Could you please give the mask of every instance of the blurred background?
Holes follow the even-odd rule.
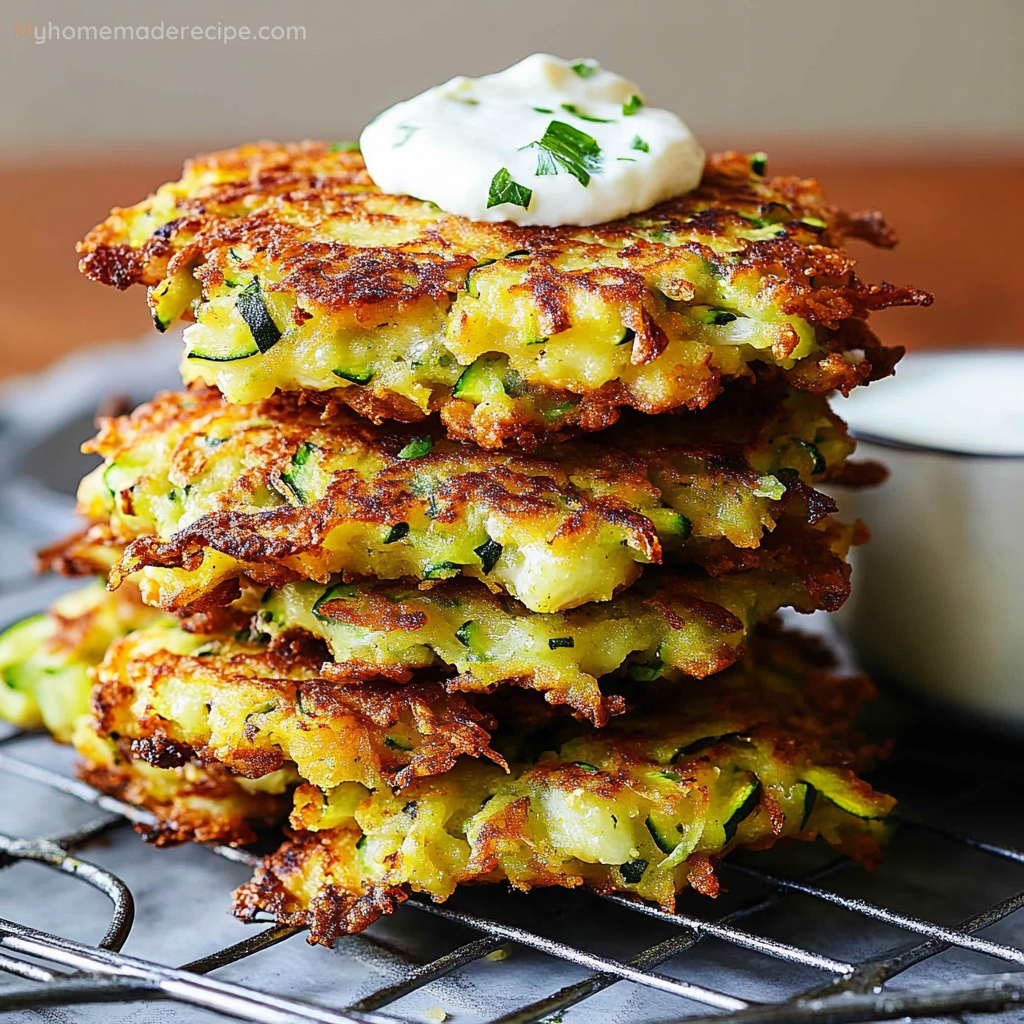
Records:
[[[849,208],[879,207],[905,239],[895,254],[858,249],[864,278],[912,283],[937,293],[933,311],[890,310],[879,323],[884,339],[914,347],[1015,345],[1024,341],[1024,283],[1018,241],[1024,231],[1024,3],[1019,0],[525,0],[469,4],[452,0],[376,0],[372,3],[251,0],[179,0],[169,3],[3,0],[0,127],[0,218],[6,243],[0,248],[0,376],[37,369],[76,347],[141,337],[151,328],[142,294],[126,297],[83,280],[77,272],[74,243],[115,204],[129,205],[178,172],[182,159],[198,151],[259,139],[353,138],[380,109],[458,73],[474,75],[497,70],[538,49],[569,57],[591,57],[639,82],[652,102],[680,112],[710,149],[766,150],[770,171],[818,177],[834,201]],[[185,28],[186,39],[77,39],[78,26],[162,26]],[[224,41],[243,25],[255,34],[264,26],[285,38]]]

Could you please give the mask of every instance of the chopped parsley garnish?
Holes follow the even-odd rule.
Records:
[[[764,176],[766,172],[767,156],[764,152],[759,152],[750,155],[750,167],[753,174],[760,176]]]
[[[494,176],[491,182],[488,196],[487,209],[506,203],[528,209],[533,195],[531,190],[515,182],[506,168],[501,168]]]
[[[432,450],[433,444],[432,437],[427,436],[423,437],[413,437],[397,454],[397,458],[408,460],[417,459],[426,456]]]
[[[614,123],[613,119],[604,119],[591,116],[581,113],[575,104],[562,103],[561,108],[567,112],[585,121],[596,123]]]
[[[401,125],[397,128],[406,134],[401,139],[393,144],[393,148],[398,148],[405,145],[416,131],[420,128],[418,126]]]
[[[631,145],[631,149],[637,151],[645,152],[645,153],[650,151],[649,143],[638,135],[633,138]]]
[[[339,141],[332,144],[328,149],[328,153],[345,152],[360,152],[359,142],[350,141]]]
[[[536,112],[549,115],[554,113],[553,109],[537,107],[531,108]]]
[[[589,61],[581,61],[571,65],[571,70],[583,79],[587,79],[593,76],[598,69],[594,63]]]
[[[565,123],[555,120],[549,124],[541,140],[530,144],[522,149],[536,148],[538,153],[536,176],[556,175],[565,172],[572,174],[585,187],[589,184],[591,175],[600,171],[602,164],[601,148],[595,138]]]
[[[633,94],[629,98],[622,106],[622,112],[624,116],[630,116],[634,115],[644,106],[644,102],[640,96]]]

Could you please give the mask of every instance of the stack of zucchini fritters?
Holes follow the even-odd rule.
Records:
[[[779,608],[836,610],[849,594],[848,548],[866,538],[863,526],[839,523],[821,482],[871,483],[872,467],[847,463],[854,446],[826,398],[889,373],[900,353],[880,346],[865,324],[870,310],[930,300],[914,289],[860,283],[840,245],[850,235],[888,246],[894,239],[877,213],[849,217],[826,204],[815,181],[766,177],[762,155],[711,157],[700,189],[620,222],[590,227],[533,228],[471,222],[374,188],[353,146],[256,145],[200,159],[138,206],[117,210],[81,244],[83,272],[116,288],[145,283],[158,328],[188,316],[182,369],[187,387],[102,424],[88,448],[105,460],[79,488],[86,531],[42,556],[50,569],[104,577],[0,638],[0,714],[22,725],[45,725],[84,754],[84,779],[151,811],[161,823],[143,830],[150,841],[251,842],[261,830],[287,824],[288,838],[234,898],[240,917],[267,910],[326,944],[390,911],[413,889],[444,900],[459,883],[506,880],[516,886],[563,885],[633,893],[669,908],[682,887],[716,894],[715,862],[729,851],[818,836],[870,864],[893,802],[855,776],[874,756],[852,724],[871,684],[830,674],[821,652],[772,623]]]

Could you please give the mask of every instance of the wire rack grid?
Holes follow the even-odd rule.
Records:
[[[0,869],[27,862],[69,875],[104,894],[113,906],[104,937],[92,946],[0,918],[0,970],[25,982],[0,990],[0,1012],[85,1004],[170,1000],[230,1017],[273,1024],[303,1020],[330,1024],[411,1020],[385,1010],[400,999],[511,946],[520,946],[584,969],[584,978],[496,1018],[502,1024],[561,1021],[563,1013],[617,984],[625,983],[681,997],[679,1020],[830,1024],[1006,1011],[1024,1003],[1024,948],[985,938],[979,933],[1024,907],[1024,891],[1017,892],[948,927],[861,898],[842,895],[828,884],[851,864],[840,857],[798,877],[784,877],[747,862],[727,861],[724,870],[757,883],[761,893],[717,919],[689,913],[666,914],[651,906],[620,897],[599,897],[618,908],[673,926],[673,935],[622,961],[499,919],[411,897],[405,905],[420,914],[442,918],[462,932],[463,944],[428,963],[405,962],[403,979],[337,1010],[211,978],[210,974],[294,937],[300,930],[273,925],[235,944],[177,968],[120,953],[136,917],[132,891],[111,872],[77,856],[79,850],[129,823],[152,823],[150,814],[105,796],[77,780],[18,756],[18,745],[26,734],[14,733],[0,740],[0,779],[15,776],[96,807],[99,817],[64,834],[31,840],[0,836]],[[905,932],[902,943],[863,959],[841,959],[746,929],[744,922],[795,897],[834,906],[857,922],[878,922]],[[819,983],[781,1002],[764,1003],[657,970],[675,957],[685,970],[685,953],[710,939],[780,962],[819,971]],[[888,984],[904,972],[951,949],[968,951],[1017,969],[1011,972],[965,974],[952,983],[893,987]],[[1006,863],[1024,866],[1024,851],[966,836],[919,818],[903,818],[900,828]],[[251,865],[256,855],[244,850],[210,846],[212,855]],[[1010,774],[1020,775],[1024,766],[1014,763]]]

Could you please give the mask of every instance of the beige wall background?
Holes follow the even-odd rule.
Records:
[[[653,101],[678,111],[702,134],[739,140],[831,134],[831,142],[867,152],[883,142],[886,146],[946,145],[949,159],[966,147],[1017,145],[1024,136],[1024,0],[358,0],[274,2],[270,0],[102,0],[3,0],[0,142],[6,162],[74,161],[145,142],[156,153],[226,145],[256,138],[351,137],[382,108],[457,73],[475,75],[498,69],[538,49],[566,56],[592,56],[640,83]],[[42,44],[16,37],[15,23],[34,29],[82,25],[305,26],[305,41],[48,41]]]

